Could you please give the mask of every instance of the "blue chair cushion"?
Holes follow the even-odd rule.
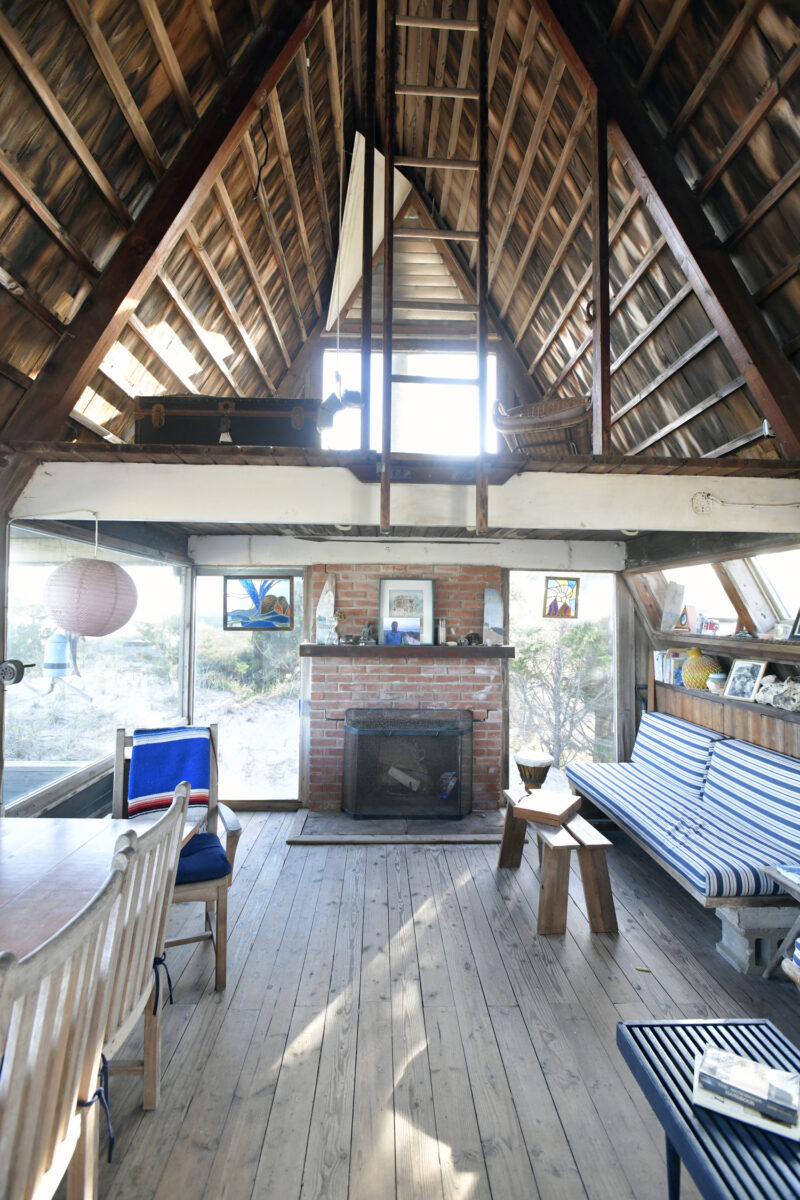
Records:
[[[213,832],[201,832],[194,835],[183,848],[180,853],[176,878],[176,885],[208,881],[224,877],[230,873],[232,869],[218,837]]]

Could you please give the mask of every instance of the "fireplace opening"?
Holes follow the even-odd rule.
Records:
[[[357,818],[440,818],[459,819],[472,809],[472,714],[469,710],[425,709],[352,709],[345,710],[342,810]]]

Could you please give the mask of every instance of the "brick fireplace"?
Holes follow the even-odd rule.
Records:
[[[463,709],[473,713],[472,810],[497,808],[503,786],[505,670],[510,651],[507,647],[302,646],[300,654],[309,660],[310,677],[307,695],[308,805],[311,810],[337,810],[341,807],[345,711],[352,708]],[[339,632],[357,635],[367,619],[377,624],[379,580],[386,577],[432,578],[434,582],[434,618],[446,618],[449,639],[473,632],[483,633],[484,588],[501,588],[500,567],[338,566],[330,570],[336,577],[336,604],[346,615]],[[327,572],[323,565],[313,567],[310,602],[314,612]]]

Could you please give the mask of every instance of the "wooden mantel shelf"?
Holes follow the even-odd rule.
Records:
[[[353,644],[329,645],[313,643],[300,643],[299,652],[301,657],[350,657],[354,658],[377,657],[390,659],[397,658],[442,658],[446,659],[469,658],[487,659],[511,658],[515,657],[515,647],[508,645],[480,645],[460,646],[438,645],[401,645]]]

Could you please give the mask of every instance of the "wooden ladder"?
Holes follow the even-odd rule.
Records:
[[[488,533],[488,483],[486,458],[488,306],[488,0],[473,0],[469,10],[476,15],[470,19],[399,14],[396,0],[386,0],[384,121],[385,179],[384,202],[384,280],[382,336],[383,358],[380,530],[385,535],[391,531],[390,492],[392,469],[391,429],[394,384],[429,386],[438,382],[427,376],[394,373],[392,351],[394,259],[394,241],[408,237],[477,244],[476,303],[402,299],[403,310],[464,312],[474,318],[478,372],[476,378],[458,381],[478,388],[480,433],[479,453],[476,465],[476,534]],[[394,224],[394,168],[476,172],[478,181],[477,227],[473,229],[421,229]],[[477,157],[468,159],[396,155],[394,142],[398,98],[402,97],[454,99],[477,106]],[[431,83],[413,84],[397,82],[397,28],[457,31],[474,37],[477,68],[474,74],[478,86],[447,86]]]

